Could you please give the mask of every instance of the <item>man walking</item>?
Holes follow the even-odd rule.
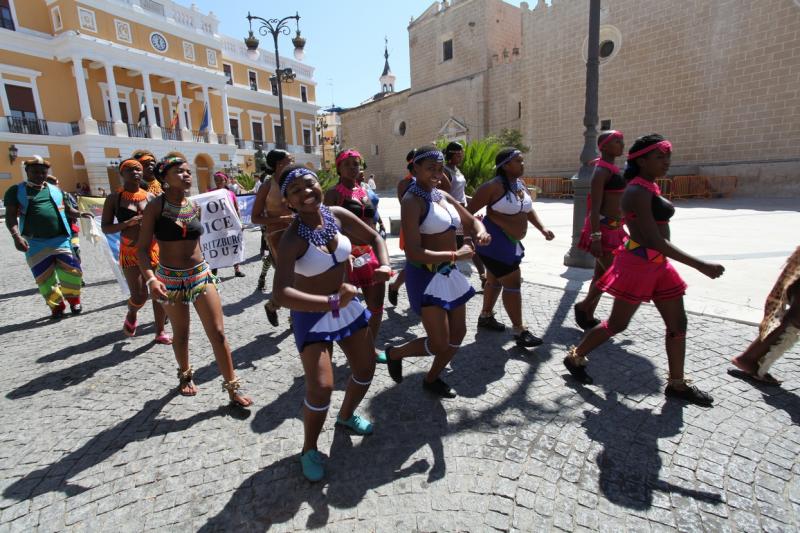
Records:
[[[60,189],[46,182],[50,163],[39,156],[35,156],[24,163],[27,180],[8,189],[3,197],[6,208],[6,225],[12,236],[16,249],[25,253],[27,262],[37,283],[40,294],[44,297],[54,319],[63,317],[66,306],[65,301],[70,304],[71,314],[79,314],[82,310],[80,299],[82,273],[80,263],[74,255],[70,244],[71,232],[67,214],[80,216],[75,210],[65,204],[64,195]]]

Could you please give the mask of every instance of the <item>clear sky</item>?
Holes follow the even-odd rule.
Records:
[[[410,83],[407,27],[411,17],[421,15],[434,0],[281,0],[268,2],[253,0],[192,0],[204,14],[211,10],[220,20],[220,31],[228,36],[245,38],[248,28],[246,17],[247,12],[266,18],[280,18],[300,12],[300,31],[307,40],[305,62],[314,67],[317,86],[317,104],[328,108],[332,102],[341,107],[355,106],[380,90],[378,79],[383,69],[384,35],[389,39],[389,64],[396,78],[396,91],[408,88]],[[293,48],[290,36],[280,36],[279,49],[282,56],[292,57]],[[273,44],[260,37],[263,49],[271,50]],[[191,0],[177,0],[188,6]],[[519,5],[517,0],[508,3]]]

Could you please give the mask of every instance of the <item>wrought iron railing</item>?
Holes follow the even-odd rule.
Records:
[[[129,137],[146,138],[150,137],[149,129],[146,125],[132,124],[127,124],[127,128]]]
[[[110,121],[98,121],[98,130],[101,135],[114,136],[115,134],[113,125],[115,124]]]
[[[165,140],[181,141],[182,139],[181,133],[179,129],[175,128],[163,127],[162,125],[161,129],[162,139]]]
[[[8,131],[12,133],[43,135],[49,135],[49,128],[46,120],[42,119],[34,119],[11,116],[7,116],[6,119]]]
[[[193,137],[194,143],[209,143],[209,133],[205,130],[192,130]]]
[[[224,133],[219,133],[218,132],[217,137],[218,144],[227,144],[228,142],[228,135]]]

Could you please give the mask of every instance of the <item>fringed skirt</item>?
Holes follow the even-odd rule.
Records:
[[[601,290],[631,303],[640,303],[644,302],[674,299],[684,295],[687,285],[672,264],[660,253],[642,246],[631,239],[627,239],[624,245],[620,247],[614,252],[615,256],[612,265],[597,282],[597,287]]]
[[[406,265],[406,286],[411,309],[419,315],[423,306],[437,306],[449,311],[457,308],[463,305],[474,296],[475,291],[461,272],[457,269],[455,264],[448,262],[434,265],[416,263],[408,261]]]
[[[603,215],[600,218],[601,246],[604,253],[613,252],[622,245],[627,234],[623,227],[622,220],[609,217]],[[591,244],[591,225],[588,215],[584,223],[578,247],[583,250],[589,252]]]
[[[167,299],[169,303],[179,303],[186,304],[193,303],[200,295],[204,293],[209,285],[218,286],[219,280],[211,271],[207,263],[203,262],[189,269],[175,269],[158,264],[155,271],[156,277],[165,285],[167,292]]]
[[[120,267],[124,269],[127,268],[138,267],[137,247],[134,240],[123,236],[120,241],[119,260]],[[154,267],[158,264],[159,258],[159,249],[156,242],[152,241],[149,251],[150,261],[150,266]]]
[[[353,299],[348,305],[340,309],[338,318],[334,318],[331,311],[321,312],[291,311],[292,325],[297,348],[301,353],[306,345],[321,342],[331,342],[343,340],[362,328],[367,327],[370,313],[360,300]]]

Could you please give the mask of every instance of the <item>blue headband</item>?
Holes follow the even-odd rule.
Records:
[[[290,183],[295,179],[306,175],[310,175],[317,179],[318,179],[317,175],[311,170],[305,167],[301,167],[291,171],[287,176],[283,183],[281,187],[281,192],[282,196],[286,196],[286,191]]]
[[[429,151],[423,152],[415,155],[413,159],[413,163],[416,163],[424,159],[433,159],[437,162],[444,162],[444,155],[441,151],[437,150],[431,150]]]
[[[496,169],[498,169],[508,163],[516,157],[522,154],[523,153],[519,150],[514,150],[511,154],[506,157],[503,161],[496,165]]]

